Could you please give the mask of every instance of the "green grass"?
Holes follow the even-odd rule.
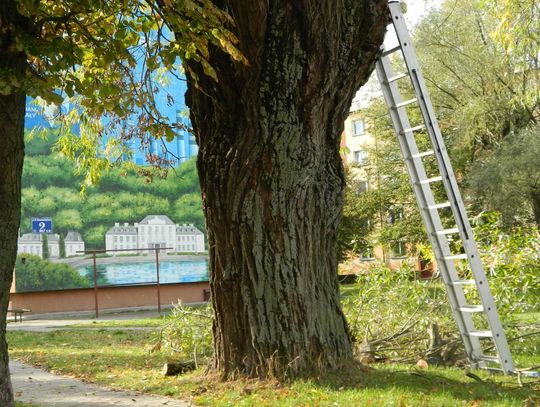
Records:
[[[540,381],[530,379],[524,381],[525,387],[520,388],[512,377],[491,376],[484,372],[474,372],[485,381],[479,382],[466,376],[464,371],[456,368],[429,368],[421,371],[410,365],[379,364],[369,368],[351,364],[318,380],[298,380],[285,384],[269,381],[262,382],[245,380],[223,383],[210,376],[204,376],[202,368],[190,374],[176,377],[163,377],[159,371],[168,357],[160,351],[151,353],[152,333],[145,331],[100,330],[83,330],[79,329],[40,333],[18,331],[8,332],[10,357],[41,367],[56,373],[70,375],[118,389],[129,389],[187,399],[193,396],[195,404],[213,406],[372,406],[522,406],[529,399],[531,407],[540,402]],[[529,360],[540,362],[540,355]]]
[[[75,328],[105,328],[128,327],[148,327],[150,328],[163,326],[164,322],[163,317],[153,317],[155,318],[137,319],[122,320],[100,321],[94,321],[85,323],[70,325],[70,327]]]
[[[517,315],[515,317],[518,322],[523,323],[535,324],[540,325],[540,312],[526,312],[528,313],[524,313]]]
[[[347,285],[342,285],[340,286],[340,290],[341,298],[346,298],[351,297],[357,295],[357,294],[359,290],[359,286],[356,284],[345,284]]]

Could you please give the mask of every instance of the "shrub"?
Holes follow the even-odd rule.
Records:
[[[171,358],[180,359],[193,359],[197,365],[201,360],[206,361],[213,355],[212,338],[212,309],[210,305],[199,307],[188,307],[178,304],[173,309],[171,314],[166,317],[165,323],[157,333],[155,339],[155,350],[161,349],[167,353]]]
[[[357,282],[343,290],[343,306],[356,351],[365,352],[365,344],[378,357],[395,361],[414,362],[420,357],[425,357],[431,362],[451,364],[464,357],[462,342],[450,309],[445,289],[441,279],[417,280],[411,267],[407,265],[396,271],[390,270],[385,264],[373,262],[369,269],[358,276]],[[538,271],[540,263],[540,239],[535,229],[517,229],[509,233],[503,232],[499,225],[499,217],[494,214],[485,213],[473,220],[479,248],[497,306],[513,353],[534,354],[538,352],[539,342],[531,337],[538,334],[538,324],[526,319],[523,312],[540,311],[540,275]],[[211,333],[211,308],[189,308],[177,306],[158,336],[158,345],[174,354],[186,358],[208,357],[212,356]],[[485,321],[474,319],[478,329],[485,329]],[[422,251],[425,258],[432,258],[428,250],[424,247]],[[472,304],[474,299],[466,293]]]
[[[77,271],[67,264],[62,264],[52,263],[46,260],[43,260],[37,256],[28,255],[18,256],[15,267],[16,285],[17,292],[30,291],[39,291],[90,287],[90,282],[79,274]],[[25,259],[23,263],[22,258]]]
[[[502,222],[500,214],[493,212],[485,212],[473,219],[474,229],[482,258],[494,297],[501,314],[505,316],[530,311],[540,311],[540,236],[537,229],[532,227],[528,228],[523,227],[515,228],[509,232],[505,232],[502,228]]]
[[[354,294],[344,298],[343,305],[353,340],[357,349],[363,348],[366,343],[371,343],[373,351],[383,358],[413,359],[426,352],[432,347],[432,339],[428,336],[435,323],[442,338],[455,340],[457,338],[451,313],[447,304],[446,294],[440,280],[414,280],[414,271],[407,265],[395,271],[380,263],[374,263],[368,271],[358,276]]]

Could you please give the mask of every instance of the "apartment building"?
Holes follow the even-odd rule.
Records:
[[[353,104],[349,115],[345,121],[341,144],[343,161],[358,189],[358,193],[362,193],[377,187],[377,177],[375,165],[370,155],[376,142],[376,135],[371,134],[368,120],[366,118],[365,111],[360,104]],[[407,242],[403,240],[396,240],[388,243],[385,247],[376,244],[368,245],[358,254],[359,260],[367,262],[377,260],[382,260],[388,263],[393,267],[397,267],[407,258],[408,252]],[[379,215],[371,221],[369,227],[378,228],[381,223],[392,224],[401,220],[404,215],[402,206],[391,208],[381,207]]]

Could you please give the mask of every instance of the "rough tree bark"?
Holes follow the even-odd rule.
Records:
[[[13,94],[0,95],[0,138],[1,142],[0,155],[0,226],[3,230],[0,234],[0,406],[10,407],[14,405],[12,389],[10,379],[8,353],[6,338],[6,321],[10,287],[12,282],[17,246],[17,240],[20,217],[21,193],[21,181],[24,152],[24,143],[23,138],[25,110],[25,94],[21,92]],[[14,46],[14,42],[12,27],[27,21],[17,13],[14,1],[7,0],[0,5],[0,72],[15,72],[24,73],[26,66],[26,56]]]
[[[530,188],[531,190],[530,194],[532,203],[534,219],[538,230],[539,229],[540,231],[540,187],[539,187],[535,185]]]
[[[387,17],[387,0],[278,0],[230,0],[215,2],[231,14],[236,24],[232,29],[240,40],[240,49],[249,61],[248,66],[235,62],[219,50],[211,49],[211,65],[217,71],[218,83],[206,77],[196,63],[188,62],[188,101],[194,130],[199,144],[198,166],[208,232],[211,288],[215,317],[214,327],[215,367],[225,378],[240,374],[257,377],[312,374],[351,357],[351,345],[346,322],[340,306],[337,277],[336,234],[341,214],[344,176],[339,147],[343,124],[355,92],[370,76],[383,39]]]

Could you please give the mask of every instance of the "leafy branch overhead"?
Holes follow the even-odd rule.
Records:
[[[46,0],[38,2],[23,0],[10,0],[7,6],[12,8],[2,25],[1,47],[11,44],[9,53],[26,55],[26,69],[0,66],[0,95],[23,92],[46,105],[56,105],[56,119],[64,138],[58,147],[67,155],[78,160],[78,166],[89,173],[85,183],[90,184],[96,181],[100,171],[107,167],[105,159],[113,162],[126,152],[110,145],[102,158],[98,153],[102,134],[113,133],[122,141],[136,137],[146,140],[150,137],[172,139],[179,124],[170,122],[157,108],[154,101],[156,94],[166,86],[168,76],[183,77],[181,62],[189,59],[199,63],[207,75],[217,79],[209,58],[209,47],[218,47],[237,60],[247,62],[236,47],[237,39],[228,29],[234,23],[228,14],[217,8],[208,0],[179,1],[163,0],[68,0],[64,1]],[[69,134],[74,126],[81,127],[79,140],[85,147],[76,146]],[[174,103],[174,96],[167,91],[167,100]]]

